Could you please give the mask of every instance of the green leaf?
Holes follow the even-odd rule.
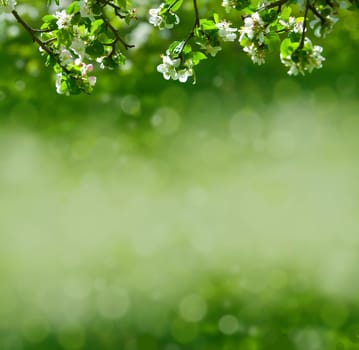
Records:
[[[212,20],[205,19],[201,19],[200,22],[201,29],[205,31],[217,30],[217,28],[215,22]]]
[[[177,15],[171,12],[166,12],[163,16],[165,17],[165,21],[166,23],[175,25],[177,23],[178,19]]]
[[[291,7],[285,7],[287,6],[283,7],[280,15],[280,18],[284,20],[284,21],[288,21],[289,18],[292,10]]]
[[[194,53],[193,51],[192,59],[193,65],[198,65],[200,61],[205,60],[203,59],[207,59],[207,57],[203,52],[199,51],[195,51]]]
[[[177,12],[175,11],[179,10],[183,3],[183,0],[176,0],[173,2],[173,6],[172,4],[170,8],[172,10],[170,11]]]
[[[73,39],[71,34],[68,30],[64,29],[60,29],[56,31],[57,38],[59,43],[63,44],[64,46],[69,47],[71,44]]]
[[[116,0],[113,2],[121,8],[121,10],[125,10],[131,6],[131,2],[128,0]]]
[[[244,36],[240,42],[240,45],[243,47],[249,46],[251,45],[252,41],[245,36]]]
[[[102,56],[104,53],[104,48],[102,44],[98,41],[95,41],[86,47],[86,53],[93,56]]]
[[[75,1],[71,3],[66,9],[66,13],[69,14],[75,14],[79,12],[80,10],[80,6],[78,1]]]
[[[49,23],[50,24],[55,22],[56,24],[57,19],[58,18],[52,15],[46,15],[42,17],[42,21],[45,23]]]
[[[188,54],[188,53],[192,52],[192,48],[191,45],[187,44],[186,44],[183,49],[182,51],[184,54]]]
[[[280,47],[280,39],[278,34],[273,32],[269,33],[268,33],[266,37],[266,44],[268,47],[269,51],[274,52],[272,51],[277,51]]]
[[[79,66],[75,65],[71,65],[69,68],[69,69],[71,73],[71,74],[80,75],[81,75],[81,68]]]
[[[301,39],[302,34],[297,32],[289,32],[288,34],[288,38],[293,42],[299,42]]]
[[[300,43],[294,42],[293,42],[288,38],[287,38],[283,40],[280,46],[280,51],[283,57],[291,56],[294,51],[298,48],[299,44]]]
[[[55,73],[59,73],[63,71],[63,70],[59,64],[57,63],[53,65],[53,69]]]
[[[262,15],[261,16],[262,20],[267,23],[270,23],[273,22],[276,18],[277,20],[278,14],[276,10],[271,10],[267,12],[266,12]]]
[[[92,22],[91,27],[91,34],[95,35],[99,33],[101,31],[104,21],[101,19],[99,19]]]
[[[70,77],[64,82],[66,82],[67,88],[69,92],[71,95],[75,95],[80,94],[82,90],[81,89],[79,85],[80,83],[81,82],[77,80],[76,77]]]

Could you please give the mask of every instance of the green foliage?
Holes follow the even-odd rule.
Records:
[[[225,42],[238,42],[253,62],[260,65],[265,63],[269,52],[280,51],[280,60],[288,69],[290,75],[304,74],[322,66],[323,59],[321,46],[312,44],[312,38],[328,36],[336,23],[347,11],[356,9],[355,3],[349,0],[321,1],[299,1],[287,0],[259,2],[244,0],[222,0],[222,9],[214,7],[212,11],[193,0],[193,25],[182,40],[175,40],[171,43],[163,56],[163,62],[156,67],[166,80],[171,79],[186,82],[190,76],[195,83],[195,68],[202,61],[210,57],[215,57],[224,46]],[[31,36],[34,42],[38,45],[47,65],[52,66],[57,75],[57,92],[66,95],[82,92],[91,93],[96,82],[96,78],[91,71],[96,67],[103,69],[113,69],[126,63],[125,51],[132,48],[136,43],[129,43],[124,39],[137,30],[137,26],[147,21],[160,30],[179,28],[185,14],[190,10],[183,0],[165,0],[159,7],[148,9],[145,5],[137,11],[132,9],[129,1],[106,0],[72,1],[64,9],[61,2],[53,1],[57,6],[53,12],[43,16],[40,30],[33,29],[23,18],[26,14],[18,14],[16,0],[8,0],[2,3],[0,9],[13,15],[17,21]]]

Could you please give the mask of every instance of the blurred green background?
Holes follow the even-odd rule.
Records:
[[[99,74],[97,88],[92,96],[65,97],[56,95],[52,73],[44,68],[37,49],[23,32],[3,16],[0,22],[0,282],[0,350],[82,349],[167,350],[195,349],[204,350],[359,350],[359,221],[359,147],[358,98],[359,20],[354,13],[342,19],[332,35],[323,42],[326,59],[324,68],[305,77],[289,78],[274,54],[263,67],[254,66],[238,47],[229,45],[215,59],[204,62],[198,70],[198,82],[195,86],[166,81],[154,70],[169,41],[143,24],[136,36],[147,44],[129,52],[129,64],[121,71]],[[28,2],[22,10],[33,16],[29,21],[37,24],[35,2]],[[174,35],[183,36],[179,29]]]

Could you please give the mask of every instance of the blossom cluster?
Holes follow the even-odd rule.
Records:
[[[281,62],[287,67],[289,67],[288,74],[291,75],[296,75],[300,74],[304,75],[306,71],[311,72],[315,68],[322,68],[322,63],[325,59],[321,54],[323,50],[321,46],[313,44],[309,38],[305,38],[304,42],[303,47],[298,46],[291,54],[286,55],[282,53],[280,54]]]
[[[73,15],[74,14],[69,14],[64,10],[60,11],[57,11],[54,16],[56,17],[56,24],[59,30],[60,29],[67,29],[71,26],[71,22]]]
[[[297,0],[263,0],[256,2],[249,0],[221,0],[223,14],[238,11],[238,16],[230,15],[233,22],[207,7],[199,8],[199,0],[193,0],[194,22],[182,41],[173,41],[162,56],[162,62],[158,64],[157,70],[167,80],[175,80],[183,83],[189,80],[195,81],[195,68],[203,60],[217,55],[227,43],[238,43],[253,62],[260,65],[264,63],[268,52],[279,49],[280,60],[287,69],[289,75],[303,74],[321,67],[324,60],[322,47],[312,43],[311,37],[325,37],[334,27],[343,9],[355,8],[353,0],[333,0],[329,1]],[[183,12],[189,9],[183,5],[184,0],[163,0],[158,7],[150,8],[145,16],[149,24],[141,21],[137,28],[130,23],[136,14],[130,7],[130,0],[68,0],[61,2],[57,0],[47,0],[56,3],[53,12],[43,17],[43,25],[38,29],[33,29],[22,20],[17,10],[16,0],[0,0],[0,16],[14,18],[32,37],[38,45],[47,65],[52,66],[56,74],[56,91],[61,94],[91,93],[96,81],[96,76],[92,73],[95,67],[113,69],[125,63],[126,58],[122,51],[134,47],[125,41],[120,33],[123,29],[129,39],[145,42],[144,35],[137,35],[143,31],[136,31],[140,26],[155,27],[160,30],[173,28],[180,23],[179,9]],[[68,4],[64,9],[58,4]],[[165,32],[163,38],[171,36]]]
[[[81,83],[83,88],[87,88],[90,92],[96,83],[96,76],[88,76],[88,73],[93,71],[93,64],[85,64],[78,59],[73,62],[73,67],[75,67],[80,71]],[[62,71],[56,74],[56,92],[59,94],[70,95],[71,80],[69,80],[69,75]],[[77,76],[76,80],[79,80],[79,76]]]
[[[217,22],[216,26],[218,29],[218,34],[221,39],[226,42],[233,42],[237,37],[236,31],[239,29],[231,27],[231,23],[226,21],[222,21],[218,23]]]
[[[307,30],[304,27],[304,25],[303,18],[296,18],[292,16],[288,16],[290,17],[286,20],[282,19],[279,20],[279,23],[287,32],[295,34],[299,34],[298,38],[300,38],[301,34]]]
[[[71,77],[76,78],[77,82],[81,84],[82,89],[88,92],[91,92],[96,83],[96,77],[88,74],[93,71],[94,67],[92,63],[86,63],[83,61],[85,57],[81,55],[81,50],[77,51],[73,48],[72,44],[70,50],[65,47],[66,46],[61,46],[58,54],[59,60],[59,66],[63,69],[56,74],[56,89],[57,93],[62,94],[68,95],[70,92],[68,88],[68,84],[64,84],[70,76]]]
[[[269,32],[269,28],[266,24],[261,17],[259,12],[256,12],[244,18],[244,26],[241,27],[239,31],[240,32],[239,41],[243,47],[243,51],[248,54],[252,61],[252,62],[260,65],[265,62],[265,35]]]
[[[178,80],[183,83],[187,81],[189,77],[193,76],[193,63],[191,59],[186,60],[185,62],[181,62],[181,58],[171,58],[169,50],[167,50],[165,55],[162,56],[162,63],[157,66],[157,71],[163,74],[163,77],[167,80],[171,79],[174,80]]]
[[[105,9],[96,5],[96,1],[90,0],[72,1],[67,8],[57,11],[52,15],[44,16],[40,34],[41,40],[40,51],[45,56],[48,63],[53,65],[56,75],[56,91],[60,94],[91,93],[96,82],[96,77],[91,73],[97,63],[100,68],[114,68],[124,63],[124,56],[121,51],[120,46],[127,48],[132,46],[126,44],[115,27],[111,24],[111,20],[115,17],[129,21],[133,15],[133,11],[126,11],[114,3],[112,7]]]
[[[238,40],[244,51],[254,63],[260,65],[265,63],[266,54],[271,44],[271,40],[280,40],[280,35],[288,35],[282,42],[280,56],[281,61],[288,69],[289,76],[310,72],[315,68],[320,68],[325,58],[321,55],[322,47],[313,44],[307,36],[307,28],[312,27],[316,36],[320,31],[324,34],[325,30],[329,30],[335,22],[334,10],[330,11],[322,7],[321,12],[315,11],[313,15],[314,19],[309,23],[308,18],[291,16],[291,9],[287,8],[280,13],[272,8],[272,3],[266,2],[259,5],[256,11],[243,16],[243,24],[238,28],[233,26],[231,22],[225,19],[220,19],[218,15],[214,14],[212,19],[201,19],[196,23],[197,27],[188,37],[193,37],[199,51],[204,57],[215,56],[222,48],[220,42],[233,42]],[[194,75],[194,66],[199,62],[194,62],[189,54],[184,58],[182,47],[177,45],[178,52],[167,50],[166,54],[162,55],[162,63],[157,66],[157,71],[161,73],[166,80],[170,79],[185,82]],[[173,27],[173,23],[179,23],[180,19],[174,11],[170,2],[163,2],[159,8],[149,10],[149,22],[160,29]],[[238,5],[239,1],[223,0],[222,5],[227,12]],[[171,22],[165,21],[168,15],[175,16],[176,19]],[[316,28],[319,17],[320,23],[320,28]]]
[[[263,44],[265,35],[268,31],[268,27],[266,26],[264,21],[262,19],[259,12],[256,12],[244,18],[244,24],[239,31],[240,33],[239,41],[242,41],[244,39],[248,39],[253,42],[258,42],[259,44]]]
[[[164,3],[163,3],[157,8],[153,8],[149,10],[149,23],[153,25],[154,27],[158,27],[160,29],[170,29],[174,27],[174,25],[179,24],[180,20],[179,16],[169,8],[166,8]]]
[[[94,37],[90,35],[87,27],[79,25],[79,23],[73,23],[74,13],[69,13],[65,10],[61,10],[56,12],[52,21],[56,26],[54,31],[47,33],[46,31],[42,34],[42,38],[46,41],[53,41],[52,51],[58,60],[55,68],[56,74],[56,89],[57,93],[62,94],[69,95],[71,91],[71,80],[76,81],[76,86],[85,92],[90,93],[96,83],[96,77],[88,74],[93,71],[93,64],[85,61],[91,62],[91,57],[86,52],[87,47],[93,42]],[[58,42],[56,30],[66,30],[68,36],[66,45]],[[40,50],[45,56],[47,52],[40,46]],[[81,8],[87,5],[84,0],[81,4]]]

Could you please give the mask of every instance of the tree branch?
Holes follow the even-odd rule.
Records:
[[[310,0],[306,0],[305,10],[304,14],[303,27],[301,39],[300,43],[298,47],[298,49],[302,49],[304,45],[305,38],[305,34],[307,26],[307,22],[308,12],[310,5]]]
[[[314,6],[311,4],[309,4],[309,8],[321,21],[323,25],[326,21],[325,17],[323,17],[315,7],[316,6]]]
[[[193,0],[193,5],[194,9],[195,17],[194,23],[190,32],[185,40],[184,44],[180,53],[179,54],[180,57],[184,48],[190,40],[194,35],[195,29],[200,26],[200,20],[198,7],[197,0]]]
[[[134,45],[132,45],[125,42],[119,34],[118,32],[108,20],[104,14],[103,13],[101,17],[107,27],[110,29],[114,36],[114,39],[112,43],[111,44],[112,48],[112,52],[110,54],[111,57],[114,53],[116,49],[116,44],[119,42],[123,45],[126,50],[127,50],[136,46]]]
[[[49,43],[53,41],[55,39],[51,40],[51,39],[45,42],[38,38],[35,33],[40,32],[42,32],[42,30],[38,30],[34,29],[28,25],[18,13],[16,10],[12,10],[12,14],[20,25],[29,33],[33,41],[37,43],[41,49],[43,49],[47,54],[53,58],[56,62],[63,70],[65,72],[69,74],[70,73],[68,69],[62,63],[59,59],[57,54],[52,51],[47,45]]]
[[[53,53],[46,45],[44,42],[35,35],[35,31],[36,32],[38,31],[34,29],[27,24],[18,13],[15,9],[11,12],[19,24],[29,33],[33,41],[37,43],[42,49],[50,55],[54,54]]]

